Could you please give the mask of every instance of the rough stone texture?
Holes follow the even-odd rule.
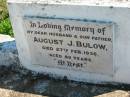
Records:
[[[14,40],[13,42],[9,42],[2,43],[1,42],[1,46],[2,44],[0,52],[5,53],[8,55],[7,58],[10,57],[9,53],[11,53],[13,55],[9,61],[5,60],[6,66],[3,62],[3,65],[0,66],[0,97],[130,97],[130,85],[117,84],[109,85],[102,85],[86,83],[82,83],[71,81],[69,81],[65,78],[64,80],[60,80],[52,78],[47,75],[41,74],[34,72],[33,72],[22,67],[21,66],[18,60],[17,52]],[[5,57],[5,55],[0,54],[1,57]],[[10,65],[8,62],[11,62]],[[15,53],[12,52],[16,51],[15,52]],[[7,62],[8,63],[8,67],[7,64]],[[5,43],[6,43],[6,47],[5,44]]]
[[[130,95],[126,92],[119,90],[117,91],[116,91],[108,93],[102,95],[96,96],[94,97],[130,97]]]
[[[18,60],[18,56],[17,52],[14,38],[9,37],[11,36],[5,35],[0,35],[0,65],[6,65],[7,66],[13,64],[17,64]]]
[[[101,3],[106,3],[117,2],[121,3],[125,2],[129,2],[130,0],[50,0],[53,2],[59,2],[57,3],[66,2],[91,2],[98,3],[96,2]],[[49,0],[24,0],[24,1],[28,2],[32,1],[35,2],[33,1],[38,2],[43,2],[41,1],[47,2]],[[13,2],[15,0],[9,0]],[[22,1],[22,0],[18,0],[21,1]]]
[[[49,97],[47,96],[35,95],[36,94],[24,93],[17,92],[10,90],[4,89],[0,89],[0,97]]]
[[[102,85],[85,83],[81,83],[65,80],[67,79],[61,80],[57,80],[49,77],[49,76],[32,72],[23,68],[18,65],[12,65],[8,67],[6,66],[0,66],[0,88],[4,88],[8,90],[5,90],[1,89],[0,91],[0,95],[4,95],[3,96],[4,97],[41,97],[43,96],[35,96],[38,95],[43,95],[49,97],[130,97],[130,93],[129,95],[130,89],[130,85],[119,85],[121,84],[115,85]],[[34,94],[36,95],[31,95]],[[9,91],[10,90],[12,91]],[[17,91],[19,92],[16,92]],[[15,96],[16,95],[18,96]]]

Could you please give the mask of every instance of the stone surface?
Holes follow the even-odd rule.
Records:
[[[4,65],[8,66],[12,64],[17,64],[18,63],[19,64],[17,51],[16,48],[15,42],[14,38],[9,37],[11,36],[5,35],[0,35],[0,65]]]
[[[125,4],[129,2],[130,0],[50,0],[52,1],[44,0],[38,0],[40,1],[34,0],[24,0],[25,1],[23,2],[28,2],[41,3],[50,3],[48,2],[57,3],[62,3],[66,4],[71,3],[77,3],[75,4],[79,3],[82,4],[86,3],[100,5],[100,4],[103,5],[101,4],[110,5],[111,3],[113,5],[118,4],[123,4],[124,3]],[[22,3],[23,1],[23,0],[19,0],[18,2]],[[15,2],[15,0],[10,0],[10,2]],[[115,5],[118,6],[120,5]],[[115,4],[113,4],[112,3],[113,3]]]
[[[0,34],[0,43],[9,41],[13,41],[15,39],[11,37],[8,35],[7,35]]]
[[[82,83],[71,81],[70,81],[65,78],[64,79],[64,80],[57,79],[50,77],[48,76],[50,75],[46,75],[38,73],[28,70],[21,66],[19,60],[18,62],[18,58],[17,53],[15,53],[15,57],[11,59],[10,60],[8,64],[9,64],[8,66],[3,63],[4,64],[0,66],[0,97],[130,97],[130,85],[121,84],[113,83],[113,85],[104,84],[100,85],[98,84]],[[10,46],[10,42],[6,41],[6,47],[7,47],[5,51],[9,51],[5,53],[7,54],[12,53],[12,49],[16,51],[14,52],[17,52],[16,46],[14,46],[15,44],[15,40],[13,43],[13,46]],[[3,45],[1,50],[0,48],[0,52],[3,52],[4,47]],[[4,55],[0,55],[2,57],[4,57]],[[3,44],[5,43],[0,43]],[[6,56],[9,57],[11,56]],[[12,62],[13,60],[13,64]]]
[[[105,22],[99,22],[76,20],[52,19],[44,18],[38,18],[26,17],[24,18],[25,32],[25,37],[30,48],[29,47],[30,52],[31,60],[32,65],[50,68],[55,68],[63,70],[69,70],[79,72],[79,71],[86,72],[108,75],[112,76],[113,74],[113,41],[114,25],[113,23]]]
[[[3,97],[43,97],[130,97],[130,85],[117,84],[113,85],[103,85],[84,83],[80,83],[66,80],[60,80],[52,78],[47,75],[39,74],[35,72],[30,71],[24,68],[17,64],[18,65],[15,64],[8,66],[0,66],[0,96]]]
[[[102,95],[96,96],[94,97],[130,97],[130,93],[129,95],[127,92],[119,90],[116,91],[108,93]]]
[[[27,93],[16,92],[11,90],[5,89],[0,89],[0,97],[47,97],[49,96],[44,96],[38,95]]]
[[[130,18],[130,1],[122,0],[113,0],[110,2],[111,0],[97,0],[95,4],[95,0],[90,0],[92,1],[86,0],[23,0],[8,0],[8,6],[10,14],[10,16],[14,30],[16,38],[19,55],[20,60],[22,63],[22,65],[29,69],[37,72],[49,74],[54,77],[59,78],[66,78],[72,80],[85,82],[102,83],[106,82],[111,82],[130,83],[130,76],[129,78],[130,70],[130,37],[129,33],[130,29],[129,24],[130,26],[129,16]],[[84,72],[81,70],[72,70],[71,68],[67,69],[51,68],[43,66],[43,64],[32,64],[33,63],[32,56],[30,50],[32,48],[29,44],[26,38],[27,38],[25,34],[27,29],[25,27],[25,22],[24,24],[25,17],[29,17],[33,20],[35,18],[39,18],[43,19],[47,18],[60,19],[58,18],[67,19],[80,20],[84,21],[86,20],[95,22],[99,23],[110,22],[114,23],[113,40],[112,42],[113,46],[113,52],[112,54],[113,62],[109,63],[113,68],[113,72],[112,75],[103,74],[103,73]],[[46,58],[48,63],[47,66],[52,61]],[[36,60],[39,62],[39,59]],[[39,51],[39,55],[41,54]],[[102,60],[104,60],[103,57]],[[44,58],[46,57],[41,57]]]

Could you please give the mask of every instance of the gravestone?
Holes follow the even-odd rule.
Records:
[[[70,1],[68,0],[38,0],[40,1],[34,0],[8,0],[8,7],[13,28],[15,33],[15,37],[19,54],[20,62],[21,60],[22,65],[31,70],[42,73],[50,75],[57,78],[62,78],[66,77],[70,80],[98,83],[105,82],[109,82],[130,83],[130,76],[129,78],[130,70],[130,60],[129,62],[130,54],[130,27],[129,29],[130,22],[129,18],[130,18],[130,1],[114,1],[106,0],[108,1],[102,0],[103,1],[97,0],[98,1],[93,0],[89,1],[75,0]]]

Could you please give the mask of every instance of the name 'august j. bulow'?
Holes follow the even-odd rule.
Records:
[[[72,40],[65,42],[64,40],[52,39],[46,38],[42,38],[34,37],[34,43],[39,43],[46,44],[55,45],[53,44],[58,45],[66,45],[70,47],[79,47],[86,48],[97,49],[106,50],[106,45],[102,44],[93,43],[78,41],[72,41]]]

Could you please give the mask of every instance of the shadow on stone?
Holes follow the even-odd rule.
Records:
[[[119,90],[128,91],[130,90],[130,86],[128,85],[100,85],[84,83],[81,83],[70,81],[57,80],[46,75],[40,74],[27,70],[24,68],[18,65],[12,64],[13,65],[6,67],[8,66],[0,66],[0,88],[10,89],[13,90],[25,93],[29,93],[43,95],[45,96],[46,95],[50,97],[92,97],[104,94],[112,92]],[[125,96],[120,96],[123,97],[127,97]]]

